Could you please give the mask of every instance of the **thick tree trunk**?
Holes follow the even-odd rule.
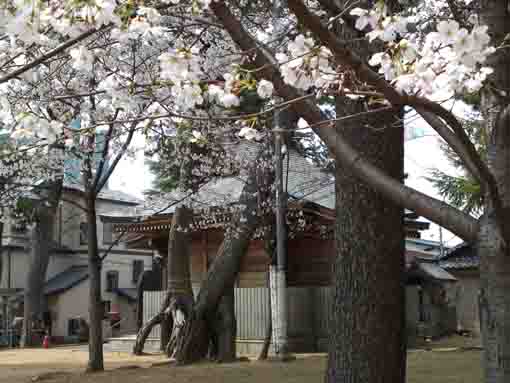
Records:
[[[234,300],[234,287],[232,286],[226,288],[224,295],[222,297],[218,306],[216,319],[213,330],[216,343],[216,359],[218,362],[225,363],[236,361],[236,333],[237,329],[236,322]]]
[[[35,208],[35,225],[31,232],[31,250],[30,248],[28,271],[26,277],[26,287],[24,293],[24,318],[20,344],[22,347],[35,345],[35,333],[33,333],[34,326],[41,330],[51,331],[51,328],[46,328],[46,324],[43,317],[44,312],[47,308],[46,301],[44,294],[44,286],[46,279],[47,270],[53,248],[54,238],[54,231],[58,204],[61,198],[63,179],[59,178],[41,193],[41,202],[38,202]],[[40,337],[46,335],[39,332]]]
[[[33,330],[42,330],[43,311],[45,310],[44,283],[45,283],[47,269],[52,250],[52,244],[54,224],[55,217],[49,209],[43,208],[38,210],[35,226],[31,231],[31,246],[29,258],[29,266],[26,278],[26,286],[24,294],[24,318],[20,346],[25,347],[34,346],[36,341],[36,334]],[[44,334],[39,333],[40,337]]]
[[[478,246],[481,262],[481,283],[480,300],[481,322],[484,350],[485,383],[501,383],[510,381],[510,234],[509,226],[510,222],[510,104],[507,97],[503,97],[495,91],[496,88],[507,93],[510,88],[510,50],[500,48],[488,61],[488,65],[493,67],[495,72],[489,79],[493,86],[485,88],[482,94],[482,111],[486,124],[486,129],[489,140],[488,151],[489,166],[496,179],[503,206],[498,210],[499,219],[496,215],[495,206],[488,206],[486,213],[482,220]],[[488,24],[493,46],[499,46],[510,32],[510,14],[507,0],[482,0],[480,6],[481,24]]]
[[[264,182],[268,181],[266,174],[267,170],[257,160],[251,168],[241,195],[239,204],[244,207],[237,217],[233,217],[231,223],[237,230],[233,233],[227,233],[207,276],[202,283],[192,315],[187,321],[183,334],[178,343],[175,356],[179,364],[191,363],[205,357],[210,343],[210,334],[208,322],[214,322],[218,305],[226,290],[234,285],[235,279],[239,271],[241,262],[248,248],[252,236],[259,222],[256,212],[258,204],[258,195],[257,190],[263,189]],[[219,359],[224,358],[220,354]]]
[[[403,217],[402,210],[359,181],[349,169],[337,163],[336,178],[336,232],[337,254],[334,266],[333,306],[330,321],[329,359],[326,379],[327,383],[405,383],[405,367],[404,252]],[[381,121],[378,133],[365,126],[341,124],[337,131],[366,158],[383,169],[394,178],[402,180],[403,172],[403,136],[401,127],[392,127],[393,121]],[[357,109],[347,100],[339,100],[337,106],[337,117]]]
[[[138,334],[133,351],[137,355],[142,354],[145,341],[153,327],[159,323],[161,326],[161,342],[160,349],[166,351],[169,356],[173,356],[176,340],[186,318],[191,315],[193,304],[193,294],[190,276],[190,257],[189,244],[190,242],[187,228],[190,222],[190,216],[191,212],[185,207],[178,207],[172,217],[172,223],[169,235],[167,264],[168,286],[165,299],[158,313],[145,325],[141,329]]]
[[[169,330],[168,339],[164,346],[169,357],[174,355],[175,340],[179,335],[180,331],[186,320],[191,314],[194,301],[190,275],[190,250],[189,225],[191,221],[191,211],[184,207],[178,207],[175,211],[172,220],[172,225],[169,236],[168,249],[167,269],[168,281],[168,293],[171,298],[171,301],[168,313],[163,322]]]
[[[404,383],[406,370],[405,329],[404,245],[403,210],[358,179],[351,168],[336,162],[336,235],[337,255],[334,265],[334,279],[332,316],[329,321],[330,329],[329,355],[326,379],[327,383]],[[397,123],[400,114],[382,116],[375,126],[357,123],[338,123],[337,132],[364,158],[398,181],[403,182],[403,126]],[[365,101],[355,101],[337,95],[336,111],[338,117],[368,110]],[[356,41],[358,32],[343,24],[336,27],[340,39]],[[363,57],[370,57],[372,47],[362,41],[352,43],[352,47]]]
[[[88,263],[90,290],[89,291],[89,316],[90,320],[89,337],[89,359],[87,367],[88,372],[104,371],[103,348],[103,338],[102,323],[104,315],[104,307],[102,303],[101,284],[101,263],[98,247],[96,211],[96,199],[94,193],[86,193],[87,218],[88,230]]]

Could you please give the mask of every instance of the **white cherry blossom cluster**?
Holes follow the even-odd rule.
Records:
[[[360,31],[370,27],[371,31],[367,33],[369,40],[379,39],[387,43],[385,51],[374,54],[368,64],[379,67],[379,72],[383,74],[387,80],[393,82],[398,91],[410,94],[420,94],[433,98],[449,96],[455,93],[479,91],[492,69],[484,65],[488,56],[495,52],[495,48],[490,45],[490,38],[487,32],[487,26],[475,25],[470,32],[465,28],[461,28],[455,20],[443,20],[438,23],[435,31],[427,34],[424,39],[405,39],[409,34],[407,30],[407,18],[388,15],[384,3],[380,2],[373,9],[369,10],[358,8],[352,9],[351,14],[357,16],[356,26]]]
[[[317,47],[313,39],[300,34],[292,41],[287,46],[287,53],[277,53],[276,58],[280,64],[280,68],[284,81],[288,84],[303,90],[307,90],[313,87],[320,89],[330,85],[337,80],[338,76],[336,72],[331,66],[330,61],[333,58],[331,52],[326,47]]]

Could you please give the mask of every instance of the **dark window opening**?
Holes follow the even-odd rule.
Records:
[[[80,222],[80,245],[84,245],[88,243],[88,225],[86,222],[82,222],[81,224]]]
[[[138,281],[144,269],[144,264],[143,260],[134,260],[132,264],[132,282],[134,283],[138,283]]]
[[[68,320],[68,335],[71,336],[76,336],[80,335],[80,319],[78,318],[73,318]]]
[[[106,275],[106,291],[108,292],[112,292],[113,290],[118,288],[118,280],[119,278],[118,271],[108,271]]]

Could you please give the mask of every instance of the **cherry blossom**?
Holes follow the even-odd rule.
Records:
[[[270,98],[273,94],[274,89],[274,85],[270,82],[264,79],[263,79],[258,83],[257,88],[257,92],[260,97],[264,99],[266,99]]]

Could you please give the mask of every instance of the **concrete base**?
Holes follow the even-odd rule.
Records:
[[[301,338],[293,337],[289,339],[289,353],[296,353],[327,352],[327,338],[320,338],[315,345],[309,338]],[[238,339],[236,341],[236,347],[238,355],[253,356],[258,356],[263,348],[264,340]],[[108,342],[113,351],[133,352],[132,350],[136,340],[136,335],[114,338],[110,338]],[[155,352],[160,352],[160,338],[148,338],[145,344],[144,351],[152,353]],[[271,358],[275,357],[273,345],[271,343],[268,354]]]
[[[136,341],[136,335],[130,335],[132,336],[127,336],[115,338],[109,338],[108,343],[113,351],[126,352],[131,353],[134,345]],[[144,352],[155,353],[160,351],[160,338],[147,338],[144,348]]]

